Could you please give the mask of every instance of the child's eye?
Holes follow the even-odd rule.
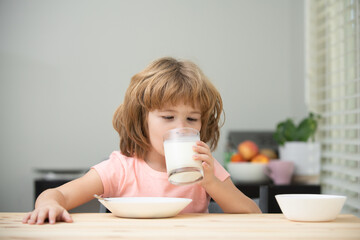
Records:
[[[162,116],[163,119],[170,120],[174,118],[173,116]]]
[[[195,118],[189,118],[191,117],[187,118],[188,121],[192,121],[196,122],[198,120]]]

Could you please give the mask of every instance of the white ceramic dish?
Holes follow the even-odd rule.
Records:
[[[241,162],[235,163],[232,162],[228,163],[227,168],[231,176],[232,180],[236,183],[259,183],[268,181],[269,179],[265,173],[265,169],[267,164],[261,163],[257,163]]]
[[[117,217],[134,218],[159,218],[172,217],[176,215],[184,209],[193,199],[181,198],[153,197],[120,197],[118,198],[105,198],[106,201],[103,200],[99,200],[103,205]]]
[[[281,210],[287,219],[295,221],[331,221],[335,219],[340,212],[345,202],[346,198],[345,196],[334,195],[316,194],[280,194],[275,196]]]

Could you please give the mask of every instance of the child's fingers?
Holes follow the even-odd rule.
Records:
[[[202,162],[202,164],[204,171],[206,171],[211,170],[211,166],[207,163],[206,162]]]
[[[37,219],[36,223],[39,224],[43,224],[45,221],[48,215],[49,210],[46,208],[44,209],[42,209],[38,212]]]
[[[62,214],[62,220],[69,223],[73,222],[72,218],[71,217],[71,216],[68,211],[64,210]]]
[[[194,156],[193,154],[193,159],[195,160],[199,160],[205,162],[209,163],[207,164],[211,163],[211,159],[209,155],[205,154],[195,154]]]
[[[22,222],[22,223],[26,224],[30,218],[32,213],[33,212],[29,212],[23,217]]]
[[[22,222],[25,224],[25,223],[32,224],[39,224],[39,225],[44,223],[46,219],[48,219],[50,224],[54,224],[57,220],[61,221],[70,222],[68,223],[73,222],[73,221],[70,214],[64,209],[55,208],[51,207],[46,207],[44,208],[36,209],[32,212],[27,213],[23,218]]]
[[[31,214],[31,215],[28,221],[28,224],[35,224],[37,220],[38,212],[38,210],[34,210]]]
[[[210,150],[209,146],[205,143],[201,141],[197,141],[195,146],[201,147],[206,149],[206,150],[210,151]]]
[[[200,154],[204,154],[211,155],[211,152],[209,148],[202,145],[197,145],[193,146],[193,151],[194,151]]]
[[[205,154],[197,154],[193,156],[194,160],[198,161],[202,161],[203,168],[205,172],[209,171],[213,172],[213,168],[214,164],[213,161],[211,157]],[[205,165],[205,169],[204,167]]]
[[[49,212],[49,217],[48,217],[50,225],[51,224],[55,224],[57,218],[58,212],[54,209],[50,209]]]

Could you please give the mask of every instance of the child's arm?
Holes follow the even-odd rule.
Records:
[[[209,184],[204,187],[208,193],[213,199],[221,208],[225,213],[261,213],[261,211],[255,202],[242,193],[232,182],[230,178],[228,178],[223,182],[216,178]]]
[[[83,176],[54,189],[49,189],[40,194],[35,203],[35,209],[27,214],[23,219],[23,223],[36,224],[43,224],[46,219],[52,224],[58,221],[72,222],[71,217],[67,210],[71,209],[87,202],[93,199],[93,195],[96,194],[101,195],[103,192],[103,186],[99,174],[93,169],[92,169]]]
[[[214,174],[214,159],[208,146],[208,145],[200,141],[194,149],[198,153],[194,157],[195,160],[199,160],[203,161],[204,177],[201,183],[205,190],[222,209],[226,213],[261,213],[261,211],[257,205],[253,200],[249,198],[240,191],[236,187],[233,183],[229,177],[224,181],[220,181]]]

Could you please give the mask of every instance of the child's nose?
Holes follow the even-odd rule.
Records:
[[[180,128],[189,127],[189,124],[185,121],[180,121],[177,126],[177,128]]]

